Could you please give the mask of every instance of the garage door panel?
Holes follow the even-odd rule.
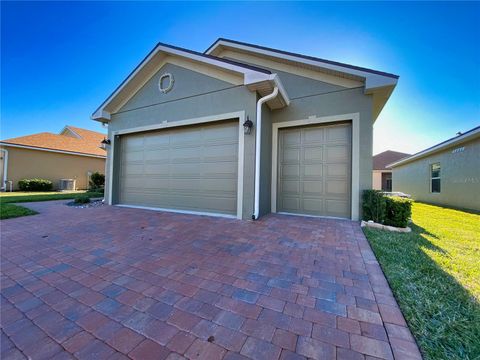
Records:
[[[298,148],[285,148],[283,152],[283,158],[285,163],[298,163],[300,160],[300,149]]]
[[[286,194],[299,194],[300,192],[300,183],[299,181],[295,181],[285,180],[282,184],[282,192],[284,192]]]
[[[334,126],[326,128],[326,142],[339,142],[343,143],[351,141],[350,140],[350,127],[348,126]]]
[[[168,176],[170,172],[170,165],[167,163],[162,164],[154,163],[145,163],[145,165],[143,165],[144,171],[144,175],[159,175]],[[131,165],[127,166],[129,167],[125,167],[130,170]]]
[[[156,163],[161,162],[168,162],[170,158],[170,150],[168,149],[163,148],[161,149],[145,149],[144,154],[144,158],[146,162],[154,162]]]
[[[326,206],[326,212],[328,216],[333,216],[342,217],[350,208],[350,203],[346,201],[342,200],[331,199],[327,199],[325,202]]]
[[[322,177],[323,175],[323,164],[307,164],[303,166],[304,171],[303,172],[304,177]]]
[[[296,145],[300,144],[301,135],[301,131],[299,130],[294,130],[284,135],[284,140],[283,138],[284,143],[286,146],[291,145]]]
[[[304,154],[304,161],[320,161],[320,163],[323,159],[323,146],[319,146],[315,147],[305,147]]]
[[[133,151],[138,150],[142,151],[144,146],[144,138],[139,136],[131,136],[133,137],[129,137],[127,141],[125,141],[122,145],[124,150]]]
[[[349,164],[344,163],[342,164],[327,164],[326,167],[326,175],[329,176],[336,176],[347,177],[349,173]]]
[[[196,211],[203,211],[236,215],[237,205],[238,159],[238,122],[224,122],[215,124],[207,124],[185,128],[178,128],[126,136],[121,139],[122,144],[119,200],[121,204]]]
[[[324,136],[325,130],[322,128],[313,128],[305,130],[303,135],[304,139],[304,143],[308,144],[311,143],[324,143]]]
[[[300,210],[299,203],[300,203],[298,198],[296,197],[292,197],[284,196],[282,200],[282,208],[286,211],[298,212]]]
[[[135,162],[135,161],[139,162],[143,162],[143,155],[144,155],[143,151],[127,151],[124,160],[124,162]]]
[[[283,165],[281,168],[281,173],[284,178],[298,178],[300,175],[300,166],[298,165]]]
[[[341,161],[347,162],[349,159],[349,149],[350,148],[345,145],[330,145],[326,147],[326,161],[327,163],[338,162],[343,162]]]
[[[326,183],[326,194],[329,195],[342,195],[348,192],[348,186],[347,181],[343,180],[337,180],[339,179],[335,180],[327,180]]]
[[[304,199],[303,200],[303,210],[308,214],[317,214],[324,211],[323,203],[323,199],[313,198],[306,198]]]
[[[166,131],[166,133],[161,135],[157,134],[159,133],[155,133],[149,134],[150,133],[145,134],[144,139],[144,144],[146,148],[168,148],[170,141],[170,131]]]
[[[302,182],[303,188],[303,195],[314,195],[321,196],[323,193],[323,182],[321,178],[319,178],[319,179],[315,181],[305,180]]]
[[[343,217],[350,218],[351,166],[351,127],[349,123],[339,125],[330,125],[308,126],[301,128],[286,128],[279,131],[278,151],[277,194],[277,211],[290,212],[304,214]]]

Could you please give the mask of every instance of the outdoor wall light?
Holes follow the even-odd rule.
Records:
[[[244,134],[250,134],[253,126],[253,122],[250,120],[248,116],[247,115],[247,120],[245,121],[243,125],[244,129]]]
[[[104,146],[112,144],[110,143],[112,142],[108,139],[104,138],[101,142],[101,144]]]

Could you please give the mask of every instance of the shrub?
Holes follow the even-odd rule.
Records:
[[[383,223],[385,218],[386,208],[386,202],[385,197],[381,191],[375,190],[364,190],[363,195],[362,201],[363,215],[363,219],[367,221],[371,220],[377,223]]]
[[[410,199],[403,198],[394,196],[385,196],[386,204],[386,214],[384,224],[397,227],[407,227],[409,219],[411,218],[411,205],[412,203]]]
[[[89,180],[90,189],[96,189],[103,188],[103,187],[105,183],[105,175],[98,172],[95,172],[91,174],[90,181]]]
[[[20,190],[25,191],[51,191],[53,187],[51,180],[33,178],[35,179],[23,179],[18,182],[18,186]]]
[[[90,199],[88,195],[81,195],[77,197],[76,197],[74,201],[74,203],[79,204],[85,204],[90,203]]]

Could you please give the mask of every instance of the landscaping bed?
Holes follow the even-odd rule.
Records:
[[[395,233],[369,228],[363,229],[379,261],[412,332],[416,338],[425,359],[480,359],[480,214],[419,203],[412,203],[412,233]]]
[[[98,198],[103,197],[103,193],[97,192],[76,191],[74,192],[57,192],[53,191],[49,192],[23,192],[20,191],[16,192],[8,192],[0,193],[0,219],[6,219],[24,216],[37,214],[37,212],[18,205],[14,205],[14,203],[31,202],[45,201],[69,199],[73,199],[80,197],[88,196],[90,198]]]

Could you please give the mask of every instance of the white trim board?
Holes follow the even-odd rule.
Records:
[[[352,122],[352,142],[351,197],[351,220],[359,220],[359,191],[360,187],[359,172],[360,146],[359,130],[360,113],[352,113],[348,114],[321,117],[311,116],[305,119],[282,122],[272,124],[272,168],[271,191],[271,213],[277,213],[277,202],[278,152],[278,132],[280,128],[284,128],[317,124],[348,121]]]
[[[105,156],[89,154],[81,153],[70,151],[66,151],[51,149],[37,147],[22,145],[13,144],[2,142],[0,142],[0,146],[10,147],[17,148],[23,148],[33,150],[58,153],[72,155],[90,157],[105,159],[106,155]]]
[[[214,213],[198,211],[180,210],[176,209],[162,208],[151,207],[131,205],[119,204],[115,204],[114,206],[127,208],[131,208],[149,210],[163,212],[176,213],[192,215],[198,215],[215,217],[219,217],[231,219],[236,219],[236,216],[232,215],[218,213]]]
[[[109,166],[109,205],[112,205],[113,193],[113,177],[114,149],[114,140],[116,136],[136,133],[140,132],[151,131],[184,126],[220,121],[224,121],[238,119],[239,127],[238,152],[237,207],[237,212],[236,216],[238,219],[242,219],[243,209],[243,200],[244,168],[244,137],[243,124],[245,120],[245,111],[240,111],[188,119],[176,121],[166,121],[157,124],[114,131],[112,131],[111,138],[111,156]]]

